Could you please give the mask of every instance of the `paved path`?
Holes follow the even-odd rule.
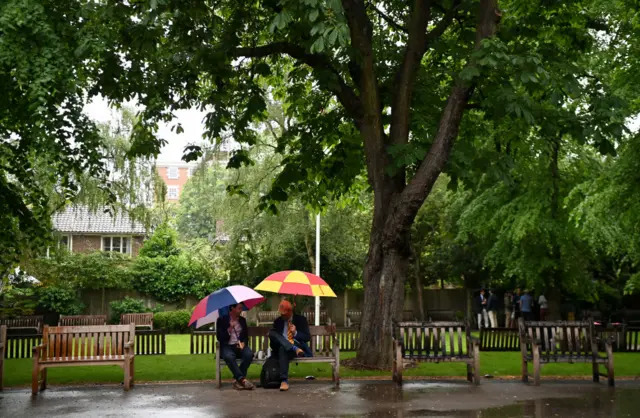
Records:
[[[633,417],[640,408],[640,382],[628,381],[619,383],[616,389],[609,389],[606,385],[581,382],[545,382],[539,387],[506,381],[484,381],[479,387],[457,382],[424,382],[406,383],[401,389],[390,382],[344,382],[340,389],[334,390],[329,382],[293,382],[291,391],[282,394],[278,391],[259,389],[249,392],[236,392],[227,385],[221,390],[217,390],[210,384],[137,385],[130,393],[114,386],[70,388],[52,388],[32,399],[29,390],[10,390],[0,394],[0,417],[66,417],[286,417],[408,417],[412,416],[447,417],[513,417],[524,416],[540,418],[549,417]]]

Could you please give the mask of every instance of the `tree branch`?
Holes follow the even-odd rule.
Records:
[[[426,50],[427,39],[426,28],[431,17],[429,0],[414,0],[413,8],[409,25],[409,36],[403,60],[399,67],[395,77],[395,89],[392,100],[392,118],[390,132],[391,141],[395,144],[400,144],[408,142],[409,131],[410,109],[416,76],[423,55]]]
[[[334,76],[336,83],[327,83],[326,87],[335,95],[353,119],[360,123],[362,118],[362,109],[358,97],[350,86],[346,84],[340,72],[336,69],[328,56],[324,54],[312,54],[307,52],[303,47],[286,42],[276,42],[267,45],[255,47],[241,47],[233,49],[231,55],[235,57],[261,58],[273,55],[278,55],[285,54],[311,67],[317,71],[328,71]]]
[[[455,0],[451,8],[446,11],[441,21],[437,24],[435,28],[428,33],[427,36],[425,47],[423,54],[427,51],[433,41],[441,37],[452,22],[456,17],[458,13],[460,6],[461,0]]]
[[[368,5],[373,8],[376,13],[392,27],[397,30],[402,32],[409,33],[409,30],[404,26],[396,22],[389,16],[384,13],[371,3]]]
[[[467,104],[475,87],[474,84],[458,81],[453,88],[443,111],[433,143],[413,178],[398,197],[394,201],[385,224],[385,230],[390,231],[390,239],[394,236],[391,232],[399,227],[408,228],[425,200],[443,169],[448,159],[455,140],[458,135],[460,124]],[[497,0],[480,0],[480,7],[476,32],[475,49],[480,48],[482,40],[495,34],[500,18],[500,14],[497,4]]]

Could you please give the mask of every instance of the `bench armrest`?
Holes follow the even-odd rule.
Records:
[[[133,341],[126,342],[124,345],[125,356],[126,355],[131,355],[129,354],[135,355],[135,349],[134,351],[135,345],[135,341],[131,340]]]
[[[39,345],[35,346],[32,348],[32,352],[34,357],[40,357],[45,347],[44,343]]]
[[[596,337],[593,339],[597,342],[603,342],[608,346],[612,346],[614,343],[616,339],[614,336],[610,336],[604,339],[603,339],[600,337]]]

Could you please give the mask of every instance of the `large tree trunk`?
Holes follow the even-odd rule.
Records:
[[[374,230],[371,237],[369,254],[364,274],[365,285],[364,303],[361,326],[361,336],[359,350],[357,356],[357,361],[362,364],[386,367],[392,363],[392,344],[391,333],[393,320],[401,318],[404,301],[404,283],[409,263],[408,240],[408,234],[403,238],[407,244],[405,248],[396,248],[385,245],[384,233]]]
[[[420,260],[419,255],[416,259],[416,266],[417,270],[416,279],[416,290],[418,302],[418,307],[419,313],[418,317],[421,321],[425,321],[425,311],[424,306],[423,287],[424,287],[422,279],[422,274]]]

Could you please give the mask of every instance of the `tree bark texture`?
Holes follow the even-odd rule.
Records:
[[[374,217],[371,230],[369,251],[364,270],[363,280],[365,287],[360,345],[357,354],[357,361],[364,365],[390,368],[393,362],[392,332],[394,320],[401,320],[404,301],[404,286],[411,254],[410,231],[417,212],[424,202],[445,165],[458,132],[465,108],[474,89],[473,84],[458,82],[454,85],[441,116],[438,129],[431,147],[413,178],[406,182],[403,176],[391,178],[384,172],[389,160],[383,144],[394,143],[404,143],[408,140],[409,102],[414,84],[414,71],[407,69],[406,65],[420,65],[421,54],[415,51],[426,46],[426,39],[417,32],[426,30],[426,20],[415,16],[411,19],[408,49],[397,75],[398,88],[392,108],[392,124],[388,138],[380,126],[378,94],[375,73],[368,65],[371,51],[367,32],[358,30],[368,25],[362,23],[363,15],[360,9],[362,3],[355,0],[342,0],[351,29],[352,43],[363,55],[359,78],[362,104],[364,116],[360,128],[364,141],[369,180],[374,190]],[[482,39],[494,35],[499,18],[496,0],[481,0],[476,35],[476,48],[480,48]],[[413,10],[422,13],[430,12],[423,2],[416,1]]]

